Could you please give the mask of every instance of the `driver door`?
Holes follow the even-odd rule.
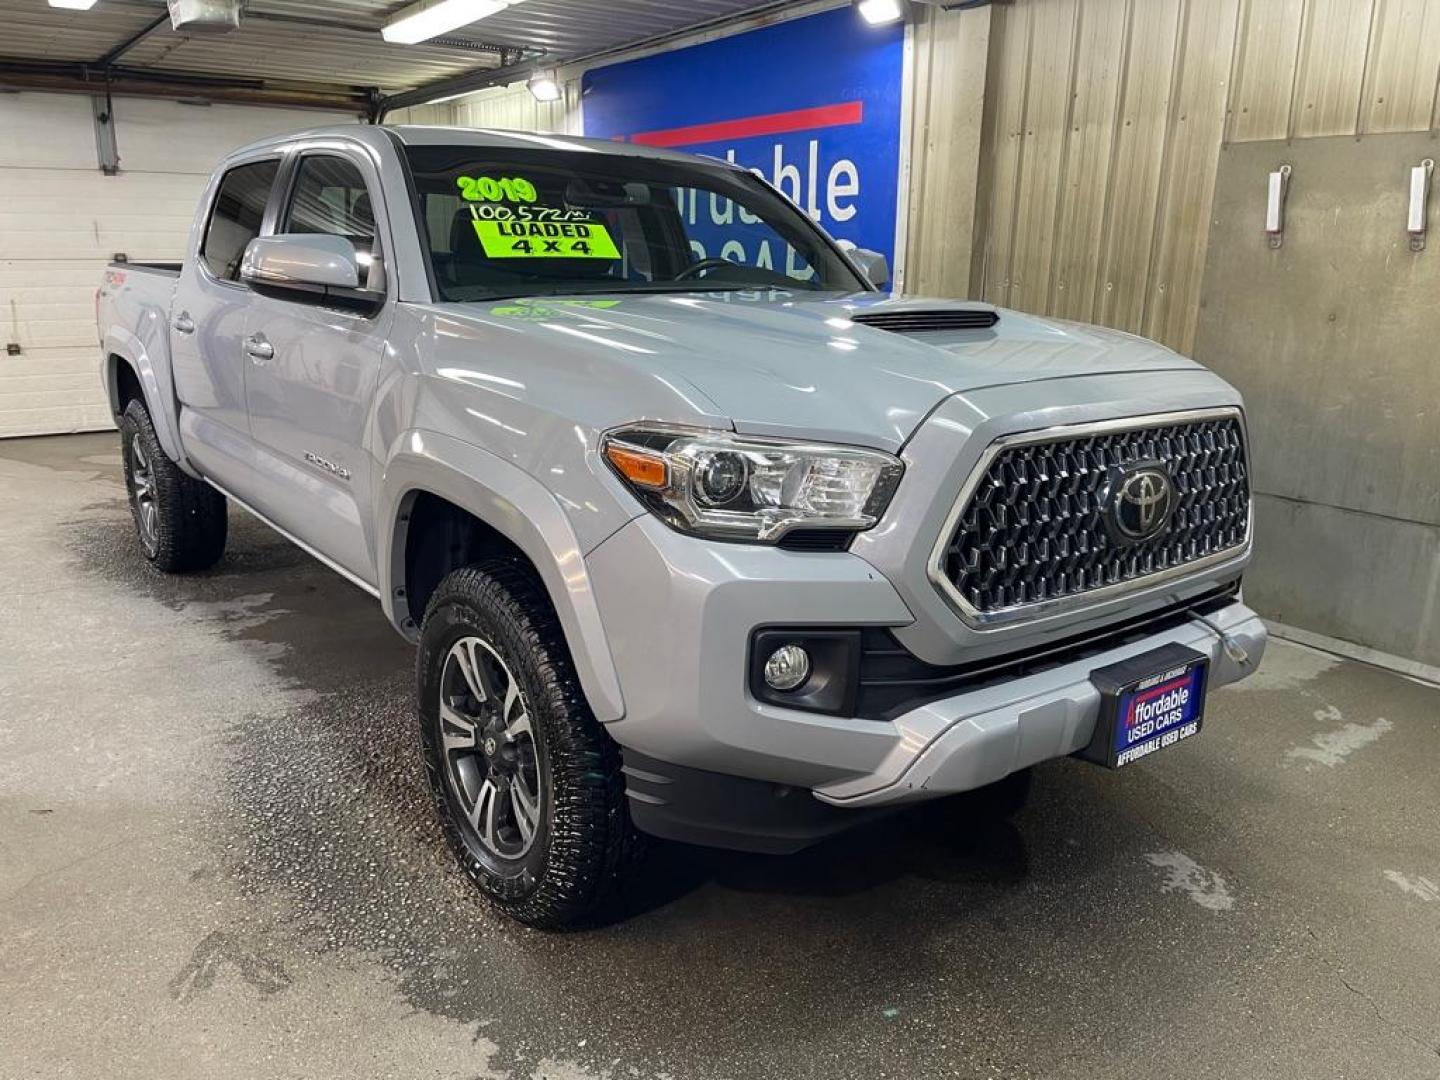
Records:
[[[246,356],[246,394],[251,432],[256,445],[256,510],[369,587],[377,582],[371,490],[373,472],[369,430],[381,363],[394,313],[393,292],[377,310],[363,312],[297,296],[252,294],[243,346]],[[379,186],[367,159],[344,144],[301,150],[292,161],[285,196],[277,216],[275,234],[331,234],[345,237],[354,244],[363,270],[382,255],[376,216]]]

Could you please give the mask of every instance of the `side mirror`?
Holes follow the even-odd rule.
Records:
[[[838,242],[867,281],[877,288],[883,288],[889,281],[890,276],[887,259],[883,253],[855,246],[852,242],[842,240]]]
[[[297,299],[367,305],[377,304],[383,297],[383,287],[375,289],[380,267],[372,264],[362,268],[362,258],[348,238],[328,234],[283,234],[253,239],[248,244],[241,263],[240,279],[258,291],[283,293]]]

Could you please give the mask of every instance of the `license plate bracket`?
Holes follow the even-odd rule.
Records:
[[[1175,643],[1091,672],[1091,682],[1101,694],[1101,706],[1090,745],[1078,752],[1079,757],[1112,769],[1121,768],[1197,734],[1203,724],[1209,657],[1195,650]]]

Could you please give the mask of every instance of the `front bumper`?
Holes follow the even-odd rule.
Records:
[[[1244,664],[1230,658],[1212,627],[1193,619],[1058,666],[921,705],[888,720],[839,717],[776,707],[756,700],[746,687],[747,651],[752,630],[766,626],[904,626],[914,618],[890,582],[865,560],[849,553],[806,553],[735,544],[709,543],[679,535],[648,515],[631,522],[591,553],[587,562],[626,703],[626,714],[607,728],[624,748],[654,761],[812,791],[817,798],[838,807],[878,807],[973,789],[1045,759],[1067,755],[1088,744],[1099,708],[1099,694],[1088,681],[1090,671],[1169,643],[1183,644],[1211,657],[1211,688],[1236,681],[1255,669],[1265,648],[1266,630],[1258,617],[1237,601],[1205,617],[1247,654]]]
[[[1090,672],[1170,643],[1186,646],[1210,657],[1210,690],[1238,681],[1254,671],[1263,656],[1268,634],[1259,616],[1237,601],[1206,617],[1207,623],[1194,620],[1047,671],[923,705],[894,720],[899,738],[889,758],[868,776],[817,786],[815,796],[836,806],[867,807],[917,800],[977,788],[1041,761],[1073,753],[1089,745],[1100,708],[1100,693],[1090,681]],[[1228,638],[1240,662],[1223,647],[1216,628]]]

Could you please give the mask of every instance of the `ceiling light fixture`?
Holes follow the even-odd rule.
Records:
[[[535,72],[527,82],[527,87],[536,100],[542,102],[552,102],[560,100],[563,92],[555,72],[549,71]]]
[[[903,18],[905,13],[903,0],[856,0],[855,6],[863,20],[871,25],[882,25],[892,23]]]
[[[48,0],[48,5],[53,8],[71,10],[90,10],[98,0]]]
[[[419,43],[493,15],[521,0],[423,0],[402,10],[381,29],[382,36],[387,42],[409,44]]]

